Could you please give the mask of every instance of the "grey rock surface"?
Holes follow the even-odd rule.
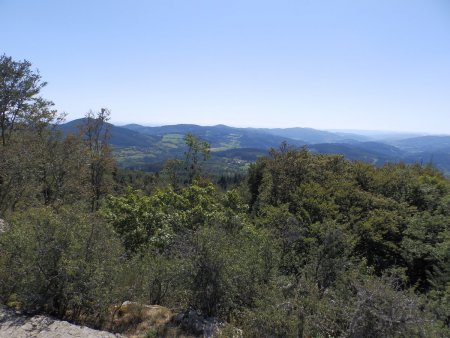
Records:
[[[72,324],[65,321],[55,320],[45,316],[39,315],[29,317],[19,314],[13,311],[0,306],[0,338],[68,338],[72,337],[95,338],[111,338],[124,337],[122,336],[104,331],[100,331]]]
[[[177,315],[174,319],[174,323],[180,325],[183,329],[196,335],[205,338],[214,338],[222,336],[222,329],[226,326],[225,322],[213,317],[207,317],[203,316],[195,310],[191,309]],[[243,338],[243,331],[237,328],[233,328],[230,333],[230,337],[235,338]]]
[[[0,233],[4,232],[6,231],[8,226],[6,222],[5,220],[4,222],[4,220],[0,218]]]

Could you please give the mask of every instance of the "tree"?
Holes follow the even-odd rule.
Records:
[[[32,123],[51,121],[55,118],[55,111],[48,109],[54,104],[50,101],[45,100],[38,95],[41,90],[47,83],[41,81],[41,77],[38,71],[32,71],[30,61],[15,61],[4,54],[0,58],[0,133],[2,146],[6,145],[13,131],[19,123],[27,122]]]
[[[188,183],[191,183],[200,176],[201,172],[200,162],[200,156],[203,155],[203,161],[208,160],[210,155],[210,146],[208,142],[200,140],[200,139],[191,133],[187,133],[184,139],[188,149],[185,154],[185,166],[188,176]]]
[[[41,81],[40,73],[31,69],[31,63],[27,61],[15,61],[10,57],[1,54],[0,59],[0,199],[0,215],[7,210],[14,210],[22,202],[29,204],[39,192],[39,182],[37,171],[46,164],[42,153],[45,152],[43,146],[51,133],[50,124],[59,122],[64,116],[58,117],[56,111],[52,109],[53,103],[40,97],[39,92],[47,84]]]
[[[179,159],[169,159],[164,162],[164,166],[162,171],[162,175],[173,188],[174,190],[178,190],[180,187],[180,183],[182,183],[182,178],[181,180],[182,174],[182,169],[183,161]]]
[[[100,199],[107,193],[112,181],[112,173],[114,166],[114,160],[112,159],[111,150],[109,143],[111,126],[108,122],[110,115],[110,111],[103,107],[98,113],[88,112],[85,117],[85,123],[80,128],[83,134],[88,150],[89,165],[90,171],[90,176],[89,180],[91,188],[91,211],[98,210]]]

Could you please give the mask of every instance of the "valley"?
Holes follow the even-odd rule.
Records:
[[[389,163],[404,162],[410,164],[426,165],[431,164],[446,174],[450,174],[450,136],[437,136],[433,135],[419,136],[412,134],[397,134],[381,133],[368,136],[363,134],[323,131],[310,128],[261,129],[253,128],[236,128],[223,125],[209,126],[202,126],[191,124],[170,125],[155,127],[148,127],[136,124],[130,124],[122,126],[111,125],[111,142],[114,156],[122,168],[140,170],[150,172],[157,172],[162,169],[166,160],[177,158],[182,160],[185,152],[184,134],[191,133],[211,144],[211,156],[205,165],[208,171],[212,173],[226,172],[235,173],[245,173],[250,163],[255,161],[258,157],[267,155],[270,148],[277,148],[284,142],[296,148],[305,147],[311,151],[322,154],[339,154],[350,160],[362,161],[379,166]],[[60,126],[61,130],[66,133],[77,133],[77,127],[83,120],[74,120]]]

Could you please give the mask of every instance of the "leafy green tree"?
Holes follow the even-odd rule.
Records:
[[[108,197],[103,211],[106,217],[120,236],[127,251],[131,253],[137,252],[150,243],[150,241],[161,243],[161,241],[170,239],[172,231],[164,221],[164,214],[158,209],[158,204],[154,203],[158,199],[143,195],[138,192],[130,189],[125,195],[116,197],[112,196]],[[156,237],[161,234],[162,238]]]
[[[51,134],[49,128],[51,124],[58,123],[63,116],[57,116],[56,111],[51,109],[53,103],[40,97],[39,93],[46,83],[41,81],[41,77],[38,71],[33,71],[29,61],[15,61],[3,54],[0,58],[0,162],[0,216],[8,210],[13,210],[19,206],[22,201],[25,205],[31,202],[39,192],[40,186],[35,178],[37,169],[43,164],[41,154],[44,149],[41,141]]]
[[[174,190],[178,190],[182,185],[182,181],[183,173],[182,171],[183,161],[179,159],[170,159],[164,162],[164,167],[162,171],[162,177],[166,178],[168,182],[173,188]]]
[[[110,115],[110,111],[103,107],[99,112],[95,113],[91,111],[86,114],[84,122],[80,127],[83,136],[88,150],[89,166],[89,179],[91,194],[91,211],[98,210],[100,201],[110,190],[113,182],[112,175],[115,163],[112,157],[111,150],[109,143],[111,126],[108,122]]]
[[[133,253],[145,248],[149,245],[158,250],[164,250],[172,241],[176,233],[184,233],[188,231],[193,231],[219,218],[221,214],[221,209],[214,187],[210,184],[204,187],[194,184],[184,188],[177,192],[170,188],[163,190],[158,188],[149,196],[144,195],[138,191],[129,190],[122,196],[110,196],[103,210],[106,216],[122,239],[125,246],[129,252]]]
[[[29,61],[16,61],[4,54],[0,58],[0,134],[2,145],[6,146],[13,132],[17,126],[23,123],[29,123],[36,124],[40,122],[48,122],[53,120],[55,112],[49,109],[53,103],[44,99],[38,95],[47,82],[41,82],[41,76],[37,71],[33,71]]]
[[[35,170],[35,178],[39,187],[40,196],[42,196],[42,204],[57,207],[66,204],[81,204],[87,200],[89,187],[86,179],[88,172],[86,150],[81,138],[77,135],[71,135],[65,136],[57,131],[51,131],[40,140],[41,143]]]
[[[185,160],[184,164],[188,177],[187,183],[191,183],[195,180],[200,178],[201,172],[201,167],[200,163],[201,157],[205,161],[209,158],[210,154],[210,146],[208,142],[200,140],[198,137],[190,133],[185,135],[184,139],[188,149],[185,153]]]

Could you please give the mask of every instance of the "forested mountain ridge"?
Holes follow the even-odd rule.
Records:
[[[342,143],[362,141],[367,141],[371,140],[370,138],[362,135],[354,134],[350,133],[342,134],[319,130],[311,128],[304,128],[296,127],[294,128],[264,128],[256,129],[266,133],[286,137],[292,139],[305,141],[310,144],[319,143]]]
[[[401,149],[409,151],[422,152],[442,151],[450,149],[450,136],[424,136],[420,137],[408,138],[389,142],[393,145]]]
[[[113,145],[119,147],[147,147],[153,144],[158,141],[158,138],[145,135],[135,131],[125,128],[114,125],[110,123],[107,123],[111,133],[110,142]],[[65,123],[61,124],[56,127],[66,134],[80,134],[80,127],[86,123],[86,119],[78,119]]]
[[[161,169],[165,160],[170,158],[183,156],[184,148],[183,136],[190,132],[211,144],[211,167],[223,166],[235,171],[246,168],[250,162],[255,160],[259,156],[266,155],[269,149],[278,147],[283,141],[296,147],[307,146],[311,151],[330,154],[339,154],[350,160],[359,160],[378,165],[403,161],[407,163],[432,164],[446,173],[450,173],[450,136],[425,136],[392,140],[392,139],[372,141],[370,137],[351,133],[340,134],[308,128],[265,129],[245,128],[236,128],[223,125],[209,126],[202,126],[191,124],[184,124],[153,127],[147,127],[136,124],[131,124],[120,127],[111,125],[111,144],[114,146],[116,157],[121,165],[126,168],[136,168],[148,171],[157,171]],[[83,120],[77,120],[61,125],[61,129],[66,132],[76,132],[76,126]]]
[[[184,135],[188,133],[192,133],[209,142],[213,149],[222,150],[234,148],[254,148],[267,149],[280,144],[285,140],[294,145],[303,145],[308,141],[289,138],[282,136],[268,133],[261,130],[250,128],[236,128],[223,125],[209,126],[203,126],[188,124],[181,124],[177,125],[171,125],[156,127],[145,127],[138,125],[126,125],[122,127],[137,131],[145,135],[149,135],[163,137],[166,135]]]

